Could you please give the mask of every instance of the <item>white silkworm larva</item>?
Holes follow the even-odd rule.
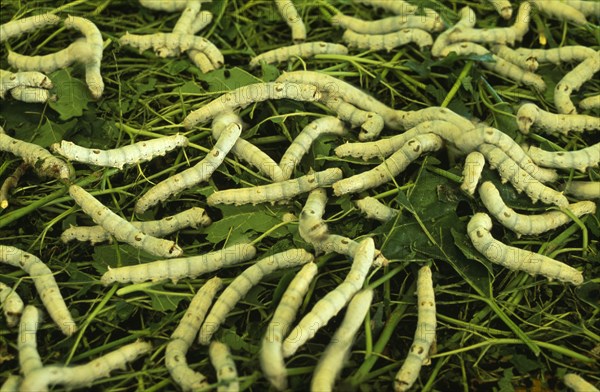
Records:
[[[197,291],[175,330],[171,335],[171,339],[167,345],[165,352],[165,365],[174,381],[179,385],[184,392],[190,392],[205,388],[209,386],[204,375],[191,369],[187,364],[186,355],[196,335],[217,292],[222,286],[221,278],[214,277],[209,280]]]
[[[2,306],[3,310],[6,320],[6,324],[10,327],[15,327],[18,323],[24,308],[24,304],[22,300],[15,290],[9,286],[1,282],[0,283],[0,305]]]
[[[155,10],[170,12],[180,11],[185,9],[187,7],[189,0],[139,0],[140,4],[144,7]]]
[[[300,307],[312,281],[318,270],[317,265],[313,262],[305,264],[290,283],[283,295],[274,313],[263,338],[260,353],[260,364],[264,375],[268,379],[272,386],[281,391],[287,389],[287,376],[282,349],[282,342],[290,327]]]
[[[560,281],[571,283],[577,286],[583,284],[583,276],[581,272],[574,268],[566,264],[550,258],[546,256],[522,249],[509,246],[493,238],[490,232],[492,225],[491,217],[484,213],[476,213],[471,219],[468,224],[467,229],[468,234],[475,248],[481,253],[490,261],[511,270],[523,271],[532,275],[541,275],[547,277],[549,280],[556,279]]]
[[[56,96],[50,94],[50,91],[42,88],[32,87],[18,86],[10,90],[11,96],[15,99],[19,101],[30,103],[43,103],[56,100]]]
[[[23,55],[9,50],[7,61],[11,66],[22,71],[37,71],[47,73],[70,66],[75,62],[86,63],[94,59],[94,54],[86,39],[78,39],[66,48],[57,52],[51,54],[40,56],[31,56]]]
[[[115,282],[124,283],[130,282],[134,283],[138,283],[150,280],[155,281],[160,281],[170,279],[175,282],[183,278],[195,278],[200,275],[218,270],[245,261],[252,259],[256,254],[256,250],[253,246],[246,244],[236,244],[220,250],[201,255],[184,258],[179,258],[164,260],[159,260],[142,264],[108,269],[101,277],[101,283],[106,286]]]
[[[300,101],[312,102],[320,99],[321,95],[315,86],[308,84],[268,82],[270,83],[257,83],[245,86],[239,88],[228,92],[200,108],[188,114],[183,121],[183,126],[188,129],[199,123],[204,123],[212,119],[217,115],[224,112],[232,112],[240,108],[244,108],[252,103],[275,99],[290,99]]]
[[[69,187],[69,194],[87,215],[90,216],[95,223],[101,226],[114,237],[117,241],[127,243],[136,248],[141,249],[153,255],[164,257],[178,257],[183,253],[182,249],[173,241],[161,239],[144,233],[130,223],[113,212],[101,203],[93,196],[79,186],[74,184]]]
[[[300,43],[306,40],[306,27],[292,1],[290,0],[274,0],[277,9],[282,17],[286,22],[292,31],[292,39],[294,43]]]
[[[364,4],[369,5],[373,7],[380,8],[391,12],[397,15],[409,15],[414,14],[418,11],[418,7],[407,2],[402,0],[388,1],[390,0],[355,0],[355,2]],[[425,13],[430,14],[434,12],[434,11],[425,7]]]
[[[0,385],[0,392],[18,392],[19,390],[20,385],[22,381],[22,377],[17,375],[9,374],[5,380],[3,384]]]
[[[412,345],[406,358],[402,366],[397,373],[394,380],[394,388],[395,392],[404,392],[411,388],[418,376],[422,365],[429,363],[429,357],[430,351],[436,339],[436,314],[435,295],[433,285],[431,269],[427,266],[422,266],[419,271],[417,282],[417,303],[418,314],[417,325]]]
[[[101,74],[101,64],[103,52],[103,41],[101,33],[95,24],[89,20],[81,17],[69,16],[64,20],[64,26],[68,28],[73,28],[81,32],[86,38],[86,42],[92,51],[93,55],[93,58],[85,64],[85,70],[86,82],[93,97],[97,99],[101,97],[104,89],[104,83]]]
[[[188,34],[191,32],[192,26],[195,20],[199,15],[202,4],[202,1],[188,1],[185,8],[181,14],[174,27],[172,32],[178,34]]]
[[[576,9],[582,13],[587,16],[596,16],[596,17],[600,16],[600,5],[597,1],[575,0],[561,0],[566,4]]]
[[[222,163],[240,135],[242,130],[241,124],[237,123],[231,123],[220,135],[216,143],[206,156],[195,165],[162,181],[153,187],[138,199],[134,209],[136,213],[141,214],[149,208],[166,199],[198,184],[207,180]]]
[[[425,134],[416,136],[410,140],[397,151],[379,165],[368,171],[339,180],[333,184],[334,193],[338,196],[349,193],[357,193],[380,185],[389,181],[405,170],[407,166],[420,156],[424,152],[439,150],[443,145],[443,141],[439,136],[432,134]]]
[[[332,391],[336,379],[341,372],[345,361],[348,356],[356,334],[362,325],[372,303],[373,293],[373,289],[366,289],[360,291],[354,295],[348,305],[346,313],[342,322],[334,334],[330,342],[321,356],[314,371],[311,383],[311,390],[321,392]]]
[[[561,133],[566,135],[570,131],[577,132],[581,132],[600,129],[600,118],[588,115],[574,114],[555,114],[544,110],[532,103],[525,103],[517,110],[517,124],[520,131],[527,135],[533,125],[546,133],[551,134]]]
[[[533,72],[538,69],[539,64],[535,56],[526,56],[517,52],[513,49],[505,45],[493,45],[490,50],[499,57],[504,59],[514,64],[527,71]]]
[[[14,73],[0,69],[0,98],[4,99],[7,92],[18,87],[29,87],[40,88],[48,90],[54,87],[52,81],[47,76],[42,73],[34,71],[22,72],[18,72]]]
[[[492,4],[497,11],[504,19],[509,20],[512,16],[513,11],[512,6],[509,0],[488,0],[488,2]]]
[[[310,312],[305,315],[289,334],[283,342],[283,356],[288,357],[292,355],[306,342],[316,335],[317,330],[323,327],[351,300],[352,296],[360,290],[366,278],[368,272],[373,262],[375,251],[374,243],[372,238],[367,238],[361,241],[354,255],[354,260],[350,270],[344,281],[333,290],[320,299],[313,307]]]
[[[397,215],[399,211],[395,209],[389,207],[382,203],[378,200],[372,197],[368,196],[367,197],[360,199],[355,202],[357,207],[370,219],[375,219],[382,222],[386,222],[392,219]]]
[[[49,315],[65,335],[70,336],[78,330],[65,303],[51,270],[40,259],[33,255],[11,246],[0,245],[0,262],[8,264],[21,269],[28,273],[31,277],[38,293]]]
[[[339,54],[343,55],[348,53],[348,49],[344,45],[320,41],[316,42],[310,42],[294,45],[282,47],[265,52],[252,58],[249,64],[251,68],[259,66],[261,62],[268,64],[285,62],[297,57],[304,58],[309,58],[314,56],[317,54]]]
[[[25,377],[34,371],[43,367],[43,366],[37,347],[37,332],[38,328],[41,324],[42,319],[40,311],[34,305],[27,305],[24,310],[21,319],[19,327],[19,334],[17,344],[19,355],[19,364],[21,372]]]
[[[389,17],[377,20],[369,20],[369,21],[338,13],[332,17],[331,22],[334,26],[340,26],[346,29],[362,34],[385,34],[398,31],[407,28],[414,28],[430,32],[437,32],[444,29],[444,25],[439,16],[433,15],[404,15]]]
[[[561,207],[566,207],[569,203],[565,196],[560,192],[548,187],[533,177],[518,164],[509,157],[499,148],[490,144],[485,143],[477,148],[487,159],[491,167],[497,170],[503,182],[510,181],[517,191],[519,193],[523,191],[527,194],[534,203],[540,200],[546,204],[554,204]]]
[[[564,376],[563,381],[566,386],[572,389],[576,392],[599,392],[599,389],[578,375],[573,373],[566,373]]]
[[[209,348],[209,357],[217,375],[217,381],[218,383],[217,392],[234,392],[239,391],[239,386],[237,370],[232,356],[228,346],[222,342],[216,341],[211,341]]]
[[[600,160],[600,143],[588,147],[573,151],[560,151],[556,152],[546,151],[534,146],[530,146],[527,151],[527,153],[536,164],[547,167],[566,169],[570,169],[573,168],[583,172],[589,167],[598,167]]]
[[[539,63],[544,63],[551,62],[549,63],[559,64],[563,62],[580,62],[590,57],[597,55],[595,50],[588,47],[574,45],[576,46],[566,46],[558,48],[542,49],[516,48],[514,52],[519,55],[529,58],[534,58]]]
[[[373,112],[369,112],[359,109],[355,106],[345,101],[339,96],[332,96],[326,95],[322,102],[331,110],[336,113],[338,117],[342,120],[350,123],[352,127],[360,127],[361,129],[357,139],[362,141],[371,140],[378,137],[384,126],[384,121],[381,115]]]
[[[554,229],[571,221],[570,216],[561,211],[551,211],[537,215],[525,215],[519,214],[505,204],[498,190],[492,182],[486,181],[479,187],[479,194],[483,203],[489,212],[503,225],[519,235],[537,235]],[[572,204],[564,208],[571,211],[575,216],[579,217],[585,214],[593,214],[596,210],[596,206],[594,202],[588,201],[584,201]]]
[[[381,50],[385,49],[388,52],[397,47],[405,45],[414,42],[422,49],[433,44],[433,40],[430,34],[423,30],[416,28],[405,28],[399,31],[385,34],[360,34],[348,29],[343,33],[342,40],[347,43],[349,47],[364,50]]]
[[[123,369],[128,362],[132,362],[140,356],[149,352],[152,348],[149,342],[136,341],[93,360],[83,365],[69,367],[56,365],[42,367],[32,372],[25,377],[21,385],[21,391],[38,391],[43,392],[48,391],[48,387],[53,385],[60,384],[65,386],[69,389],[77,387],[89,386],[94,381],[104,377],[108,377],[111,371],[118,369]]]
[[[465,192],[472,196],[474,194],[481,176],[485,163],[485,159],[484,155],[477,151],[473,151],[468,154],[465,159],[463,171],[463,180],[461,185],[461,189]]]
[[[292,143],[284,153],[279,163],[282,173],[282,179],[288,180],[292,175],[295,168],[300,162],[303,156],[309,151],[312,144],[320,135],[328,134],[342,136],[346,134],[346,129],[342,121],[336,117],[326,116],[313,121],[306,126],[302,130],[292,142]]]
[[[4,24],[0,25],[0,42],[3,42],[12,38],[17,37],[25,33],[34,31],[46,26],[58,24],[61,21],[60,17],[50,13],[45,13],[11,21]]]
[[[169,216],[160,220],[139,222],[137,221],[131,222],[134,226],[144,233],[157,237],[162,237],[187,227],[197,228],[199,226],[207,226],[211,224],[211,220],[206,213],[204,209],[197,207],[192,208],[172,216]],[[111,235],[101,226],[72,226],[61,233],[61,240],[66,243],[72,240],[85,241],[90,241],[92,245],[106,241],[111,241]]]
[[[192,34],[196,34],[205,28],[212,22],[213,18],[213,14],[208,11],[200,11],[192,22],[187,33]]]
[[[204,345],[209,343],[213,335],[225,320],[230,311],[234,308],[238,301],[244,297],[250,289],[261,281],[263,277],[279,269],[290,268],[303,265],[310,262],[314,259],[313,255],[303,249],[290,249],[261,259],[245,270],[232,281],[218,298],[213,306],[199,332],[199,342]]]
[[[537,0],[531,0],[541,12],[551,17],[566,21],[570,21],[576,24],[583,25],[588,23],[584,14],[575,8],[563,2],[559,1]]]
[[[188,145],[188,140],[184,135],[176,134],[177,135],[167,136],[135,143],[118,148],[109,150],[103,150],[87,148],[76,145],[72,142],[63,140],[60,144],[54,144],[52,147],[54,151],[72,161],[90,164],[105,167],[114,167],[121,170],[124,166],[136,164],[150,160],[158,156],[164,155],[168,152],[176,148]]]
[[[590,110],[598,108],[600,108],[600,95],[595,95],[582,99],[579,103],[579,107],[584,110]]]
[[[588,58],[583,61],[572,70],[564,76],[562,80],[555,86],[554,95],[554,102],[558,112],[564,114],[576,114],[576,109],[571,100],[571,93],[576,91],[587,81],[593,78],[594,74],[600,71],[600,51],[595,55]]]
[[[322,188],[318,188],[311,191],[306,201],[299,218],[299,234],[305,241],[311,244],[315,247],[324,239],[329,235],[328,232],[327,226],[322,218],[327,200],[326,190]]]
[[[594,181],[572,181],[567,184],[565,189],[565,193],[566,193],[580,199],[600,199],[600,182]]]
[[[449,39],[450,34],[454,31],[458,29],[471,28],[475,26],[476,20],[476,16],[473,10],[469,7],[463,7],[459,12],[460,19],[457,23],[448,29],[440,33],[434,42],[431,48],[431,52],[433,56],[438,57],[443,56],[442,52],[451,42]]]
[[[230,189],[216,192],[210,195],[207,199],[207,204],[212,206],[218,204],[233,204],[237,205],[248,204],[256,204],[268,202],[274,202],[282,200],[288,200],[300,194],[308,192],[319,187],[325,187],[330,185],[341,179],[343,175],[341,169],[337,168],[331,168],[322,171],[316,172],[297,178],[266,185],[247,188]]]

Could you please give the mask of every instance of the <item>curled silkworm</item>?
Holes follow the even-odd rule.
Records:
[[[594,181],[570,181],[565,188],[565,193],[566,193],[580,199],[600,199],[600,182]]]
[[[94,53],[86,39],[78,39],[66,48],[57,52],[51,54],[39,56],[31,56],[23,55],[9,50],[7,61],[11,66],[22,71],[36,71],[49,73],[59,69],[65,68],[76,62],[85,64],[94,60]]]
[[[600,129],[600,118],[588,115],[572,114],[555,114],[544,110],[532,103],[526,103],[521,105],[517,112],[517,124],[520,131],[525,134],[529,133],[532,125],[549,134],[561,133],[566,135],[570,131],[579,132]]]
[[[228,346],[222,342],[216,341],[211,341],[209,348],[209,357],[217,375],[218,386],[217,389],[218,392],[230,392],[239,391],[239,386],[237,370],[232,356]]]
[[[236,278],[226,288],[216,301],[201,328],[199,335],[199,343],[207,345],[216,331],[239,300],[243,298],[251,288],[260,282],[263,277],[279,269],[289,268],[303,265],[312,261],[315,258],[309,253],[303,249],[290,249],[261,259],[245,270]]]
[[[566,264],[550,258],[546,256],[522,249],[509,246],[493,238],[489,231],[493,228],[491,219],[487,214],[481,213],[476,213],[471,219],[468,224],[467,229],[468,234],[475,248],[484,255],[487,259],[493,263],[498,264],[510,270],[523,271],[532,275],[541,275],[546,277],[550,280],[556,279],[560,281],[571,283],[577,286],[583,284],[583,276],[581,272],[574,268]]]
[[[533,72],[538,69],[539,64],[535,56],[528,56],[521,54],[505,45],[495,45],[491,47],[491,51],[499,57],[509,62],[514,64],[527,71]]]
[[[565,62],[580,62],[590,57],[597,55],[595,50],[588,47],[575,45],[576,46],[565,46],[557,48],[545,49],[516,48],[514,52],[518,55],[529,58],[533,58],[539,63],[546,63],[548,62],[558,64]]]
[[[469,7],[463,7],[459,12],[460,19],[457,23],[448,29],[439,34],[432,46],[431,51],[432,55],[436,57],[443,56],[442,52],[451,42],[449,38],[450,34],[456,30],[461,29],[465,29],[471,28],[475,25],[476,21],[476,16],[473,10]]]
[[[433,40],[430,34],[423,30],[416,28],[405,28],[399,31],[385,34],[360,34],[348,29],[344,33],[342,37],[343,41],[347,43],[349,47],[364,50],[385,50],[389,52],[394,48],[411,43],[416,43],[422,49],[433,44]]]
[[[348,49],[344,45],[320,41],[305,43],[282,47],[265,52],[257,56],[253,57],[249,63],[250,67],[257,67],[262,62],[268,64],[285,62],[296,57],[305,58],[309,58],[314,56],[317,54],[339,54],[343,55],[348,53]]]
[[[291,29],[292,33],[292,39],[294,43],[300,43],[306,40],[306,27],[301,18],[296,8],[291,0],[274,0],[276,7],[280,14]]]
[[[200,275],[211,272],[252,259],[256,253],[256,249],[252,246],[248,244],[236,244],[220,250],[201,255],[189,257],[155,261],[136,265],[114,268],[109,268],[107,272],[102,275],[101,279],[101,283],[106,286],[115,282],[124,283],[130,282],[137,283],[150,280],[157,281],[171,279],[174,283],[183,278],[194,278]]]
[[[467,193],[472,196],[475,192],[478,183],[481,177],[481,174],[485,164],[485,159],[484,155],[477,151],[473,151],[466,156],[463,171],[463,181],[461,185],[461,189]]]
[[[509,20],[512,16],[513,11],[512,6],[509,0],[488,0],[494,7],[497,11],[504,19]]]
[[[42,73],[34,71],[22,72],[18,72],[14,73],[0,69],[0,98],[4,99],[7,92],[20,87],[25,87],[40,88],[46,90],[48,90],[54,87],[52,81],[47,76]]]
[[[12,246],[0,245],[0,262],[8,264],[21,269],[28,273],[31,277],[38,293],[49,315],[65,335],[69,336],[76,332],[77,328],[65,303],[51,270],[37,257]]]
[[[139,0],[140,4],[145,7],[150,9],[171,12],[184,10],[188,4],[190,0]],[[206,0],[196,0],[200,2]]]
[[[369,310],[373,296],[373,289],[366,289],[360,291],[354,295],[348,305],[346,313],[342,322],[334,334],[330,342],[321,356],[316,366],[311,383],[311,391],[332,391],[334,386],[335,380],[341,372],[345,361],[350,352],[353,341]]]
[[[334,26],[340,26],[346,29],[362,34],[384,34],[394,32],[408,28],[414,28],[430,32],[437,32],[444,29],[444,25],[438,15],[402,15],[389,17],[377,20],[364,20],[339,13],[332,17],[331,22]]]
[[[136,248],[141,249],[151,254],[162,257],[178,257],[183,253],[182,249],[172,241],[157,238],[146,234],[113,212],[81,187],[73,184],[69,188],[69,194],[87,215],[90,216],[95,223],[101,226],[114,237],[117,241],[127,243]]]
[[[577,374],[571,373],[566,373],[563,378],[563,380],[566,386],[572,389],[576,392],[599,392],[598,388],[597,388]]]
[[[570,169],[573,168],[583,172],[589,167],[598,167],[600,160],[600,143],[588,147],[573,151],[564,151],[552,152],[543,150],[534,146],[528,146],[527,153],[536,164],[547,167],[566,169]]]
[[[547,15],[564,21],[569,21],[581,25],[588,24],[585,15],[577,9],[564,2],[560,1],[536,0],[531,0],[541,12]]]
[[[519,235],[534,235],[543,233],[554,229],[571,221],[571,217],[562,211],[550,211],[543,214],[535,215],[525,215],[519,214],[506,205],[499,192],[492,182],[486,181],[479,187],[479,194],[483,203],[491,214],[503,225]],[[594,202],[588,201],[583,201],[578,203],[570,204],[565,208],[573,213],[577,217],[587,214],[593,214],[596,210],[596,206]]]
[[[358,138],[362,141],[374,139],[378,137],[384,126],[384,121],[381,115],[373,112],[369,112],[359,109],[355,106],[347,102],[339,96],[332,96],[326,95],[322,101],[330,110],[334,111],[339,118],[344,121],[349,122],[352,127],[360,127],[361,129]]]
[[[371,219],[375,219],[382,222],[386,222],[394,218],[399,212],[398,210],[389,207],[382,203],[378,200],[372,197],[368,196],[367,197],[360,199],[355,202],[357,206],[367,217]]]
[[[576,91],[587,81],[593,78],[594,74],[600,71],[600,51],[593,56],[589,57],[583,61],[572,70],[564,76],[562,80],[555,86],[554,95],[554,102],[558,112],[564,114],[576,114],[576,109],[570,98],[571,93]]]
[[[600,95],[594,95],[596,96],[592,96],[582,99],[579,103],[579,107],[584,110],[588,110],[600,108]]]
[[[16,187],[19,181],[22,176],[26,172],[30,165],[26,163],[22,163],[15,170],[12,174],[5,179],[0,188],[0,209],[6,209],[9,205],[9,194],[14,187]]]
[[[56,96],[51,94],[49,90],[42,88],[36,87],[32,87],[18,86],[10,90],[11,96],[16,100],[29,103],[42,103],[54,101],[56,100]]]
[[[37,30],[43,27],[60,23],[61,18],[51,13],[46,13],[42,14],[36,15],[8,22],[4,24],[0,25],[0,42],[3,42],[12,38],[17,37],[23,34]]]
[[[6,319],[6,324],[10,327],[15,327],[18,323],[24,308],[24,304],[22,300],[15,290],[9,286],[1,282],[0,281],[0,305],[2,306],[4,315]]]
[[[427,266],[424,266],[419,270],[417,282],[417,306],[418,312],[417,325],[413,341],[408,354],[402,366],[397,373],[394,380],[394,388],[395,392],[404,392],[411,388],[418,376],[422,365],[430,362],[429,358],[430,352],[436,339],[436,314],[435,295],[433,285],[431,269]]]
[[[18,341],[19,363],[21,373],[26,377],[34,371],[43,367],[43,366],[37,347],[37,332],[38,328],[41,324],[42,319],[40,310],[32,305],[27,305],[24,310],[20,321]]]

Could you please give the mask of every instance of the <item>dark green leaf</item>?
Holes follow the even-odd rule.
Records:
[[[63,69],[52,74],[51,78],[55,86],[53,90],[57,97],[56,101],[50,101],[49,106],[57,112],[61,120],[68,120],[74,117],[78,117],[83,114],[83,110],[87,108],[88,103],[92,100],[86,84],[81,80],[73,77],[67,69]]]

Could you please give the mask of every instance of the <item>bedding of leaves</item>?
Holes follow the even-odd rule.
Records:
[[[376,289],[370,315],[359,334],[338,385],[339,390],[388,391],[410,347],[416,323],[415,278],[421,264],[432,264],[438,315],[437,350],[421,373],[415,389],[447,391],[565,391],[562,374],[575,371],[594,383],[600,383],[600,289],[600,212],[545,234],[519,238],[495,222],[493,235],[504,243],[542,253],[581,269],[586,280],[579,288],[491,265],[473,248],[466,234],[466,223],[473,213],[486,210],[477,198],[471,198],[459,191],[463,160],[444,150],[421,157],[393,182],[356,196],[330,197],[325,216],[331,232],[358,239],[371,235],[390,263],[372,271],[366,284]],[[215,0],[202,6],[214,14],[213,23],[201,33],[221,49],[226,59],[226,67],[203,75],[186,57],[166,58],[120,46],[117,39],[127,31],[138,34],[171,30],[180,14],[144,9],[136,2],[122,0],[58,1],[31,1],[3,0],[0,22],[60,8],[60,13],[87,17],[98,26],[106,40],[102,67],[106,88],[100,101],[92,100],[83,81],[83,70],[78,65],[51,74],[59,100],[46,105],[21,103],[8,97],[0,105],[0,123],[12,136],[46,147],[63,139],[98,148],[112,148],[141,140],[185,131],[179,124],[186,114],[217,97],[220,92],[260,81],[272,81],[285,70],[319,70],[353,83],[392,107],[407,110],[443,105],[468,118],[477,117],[523,142],[574,149],[592,145],[594,133],[563,136],[522,135],[517,132],[515,113],[520,104],[527,100],[552,109],[554,86],[573,65],[542,65],[538,71],[549,88],[541,94],[483,69],[477,59],[452,56],[440,60],[410,44],[387,53],[351,50],[349,55],[322,55],[252,70],[247,66],[251,56],[291,43],[290,32],[270,0]],[[164,365],[164,347],[196,290],[210,277],[218,274],[227,284],[252,262],[193,279],[126,286],[102,286],[98,278],[111,266],[137,264],[154,258],[125,244],[61,243],[59,234],[69,226],[93,224],[68,195],[66,184],[39,178],[29,171],[12,193],[9,207],[0,212],[0,244],[15,246],[39,256],[51,268],[80,330],[68,339],[47,319],[36,337],[43,363],[79,364],[141,337],[153,343],[153,351],[124,370],[96,382],[90,390],[121,391],[177,390]],[[296,247],[313,250],[298,234],[298,220],[284,221],[283,214],[301,212],[306,195],[280,205],[206,207],[205,199],[215,190],[269,183],[265,177],[231,155],[208,181],[134,217],[134,201],[155,183],[199,161],[214,144],[208,125],[185,133],[192,142],[191,146],[121,171],[74,164],[77,183],[93,193],[112,210],[128,220],[158,219],[195,206],[206,208],[214,223],[204,228],[182,230],[171,236],[188,255],[202,254],[240,241],[254,241],[261,256]],[[243,390],[261,391],[269,389],[257,363],[261,338],[285,288],[296,271],[285,271],[269,275],[237,305],[215,336],[231,346]],[[248,126],[242,135],[278,161],[284,149],[306,124],[327,112],[321,105],[282,100],[252,105],[241,112]],[[341,42],[342,31],[328,22],[335,10],[369,20],[391,15],[347,0],[296,0],[297,6],[307,26],[309,41]],[[538,48],[543,40],[548,48],[574,44],[600,49],[600,29],[596,18],[584,27],[535,14],[522,46]],[[287,361],[291,390],[306,390],[312,370],[340,321],[342,313]],[[335,157],[332,150],[346,140],[330,136],[319,138],[293,175],[340,166],[347,177],[377,163]],[[55,27],[3,43],[0,65],[5,70],[7,49],[30,55],[47,54],[66,47],[73,39],[71,31]],[[351,262],[346,256],[329,254],[317,256],[319,272],[299,313],[305,314],[317,300],[336,286],[348,272]],[[449,26],[458,20],[458,10],[468,4],[478,13],[478,27],[507,26],[487,1],[430,0],[418,2],[439,12]],[[0,380],[18,372],[17,329],[9,329],[0,317]],[[397,219],[383,224],[363,218],[352,201],[368,194],[401,211]],[[0,281],[15,287],[25,302],[43,307],[31,280],[24,272],[0,264]],[[550,207],[533,203],[499,180],[497,172],[485,167],[483,178],[495,182],[509,205],[531,214],[546,211]],[[207,357],[207,348],[195,343],[188,354],[188,363],[215,383],[217,379]],[[0,152],[0,180],[4,180],[20,163],[18,158]],[[561,184],[570,178],[600,181],[600,171],[596,167],[585,174],[561,170]],[[600,81],[595,78],[574,95],[574,100],[599,93]]]

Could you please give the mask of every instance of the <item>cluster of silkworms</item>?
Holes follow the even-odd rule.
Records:
[[[264,185],[215,190],[202,205],[156,221],[127,221],[76,182],[72,162],[123,170],[190,145],[189,137],[179,133],[129,144],[112,150],[85,148],[65,139],[47,149],[12,137],[0,126],[0,150],[19,156],[24,162],[0,188],[0,209],[9,208],[10,193],[26,170],[33,168],[38,176],[61,180],[74,203],[98,226],[73,226],[62,233],[61,241],[88,241],[93,245],[110,240],[128,244],[157,258],[151,262],[109,269],[99,278],[102,285],[188,280],[255,259],[258,251],[254,243],[233,244],[212,252],[191,256],[175,241],[162,238],[185,228],[208,227],[212,221],[203,207],[286,202],[308,194],[297,222],[299,235],[313,251],[297,248],[262,255],[241,273],[217,296],[224,283],[215,275],[199,288],[167,345],[163,362],[174,380],[184,392],[210,387],[207,378],[187,363],[186,354],[195,341],[206,346],[221,390],[239,390],[239,377],[230,348],[215,336],[234,307],[266,276],[282,269],[299,269],[282,296],[262,339],[259,360],[263,375],[277,391],[289,388],[285,360],[293,355],[344,309],[345,315],[315,366],[310,389],[317,391],[333,390],[358,333],[379,293],[364,285],[371,270],[388,264],[393,255],[382,254],[373,238],[352,238],[330,233],[324,219],[329,187],[334,197],[360,194],[355,206],[370,219],[387,222],[403,213],[364,193],[391,182],[423,155],[447,148],[465,157],[461,190],[472,197],[478,196],[489,214],[476,211],[468,222],[467,233],[473,247],[493,264],[577,286],[594,277],[584,276],[580,269],[544,255],[505,244],[492,236],[493,220],[520,236],[538,235],[597,211],[594,199],[600,199],[600,182],[568,180],[563,191],[555,186],[565,172],[576,170],[584,174],[600,164],[600,142],[575,151],[548,151],[533,145],[521,145],[503,131],[475,119],[468,119],[443,106],[412,111],[395,109],[344,80],[316,70],[285,72],[273,82],[259,82],[236,88],[187,113],[180,125],[186,134],[208,123],[214,143],[200,162],[153,185],[135,201],[134,212],[140,216],[153,207],[210,180],[228,156],[236,156],[272,181]],[[322,41],[306,42],[308,34],[298,10],[290,0],[275,0],[275,5],[290,28],[293,44],[262,53],[249,60],[249,68],[324,55],[346,55],[352,50],[391,51],[413,43],[437,59],[452,55],[485,57],[482,66],[537,93],[546,90],[546,81],[535,72],[541,63],[579,63],[556,84],[553,96],[554,113],[533,103],[522,103],[516,113],[516,125],[525,136],[536,130],[553,136],[599,131],[600,118],[578,112],[571,96],[600,70],[600,52],[580,45],[551,49],[513,48],[527,36],[534,11],[578,25],[587,23],[587,17],[600,18],[600,8],[591,1],[522,1],[513,16],[513,5],[508,0],[489,0],[502,18],[512,22],[509,27],[479,29],[475,12],[468,7],[461,9],[457,23],[449,27],[437,11],[398,0],[356,0],[395,15],[378,20],[364,20],[338,12],[330,18],[332,26],[344,28],[342,44]],[[43,56],[29,56],[10,51],[7,60],[16,71],[0,70],[0,97],[40,103],[53,99],[50,72],[79,63],[84,65],[86,82],[93,97],[101,98],[105,85],[100,73],[105,43],[99,29],[89,19],[73,16],[61,17],[49,13],[11,21],[0,27],[0,42],[60,23],[83,34],[64,50]],[[43,315],[39,309],[22,301],[15,290],[0,281],[0,299],[8,327],[19,327],[18,351],[21,376],[9,376],[1,390],[45,390],[58,383],[68,388],[83,387],[153,350],[149,342],[136,341],[79,366],[44,365],[37,350],[36,334]],[[213,14],[201,8],[204,1],[173,0],[169,1],[139,0],[143,7],[160,12],[182,12],[172,31],[138,36],[124,31],[118,43],[143,51],[151,49],[161,58],[185,54],[204,74],[225,66],[224,56],[211,40],[195,35],[211,23]],[[292,100],[325,107],[329,111],[305,126],[277,161],[241,136],[248,126],[239,113],[250,105],[272,100]],[[395,391],[410,390],[435,347],[436,311],[433,267],[422,265],[416,283],[418,316],[414,340],[392,383]],[[69,337],[79,328],[62,296],[52,271],[36,255],[9,245],[0,245],[0,262],[23,270],[30,276],[51,320]],[[296,175],[303,158],[322,134],[349,140],[358,127],[357,141],[340,144],[334,151],[337,160],[380,159],[374,167],[349,176],[336,167]],[[318,271],[314,255],[336,253],[353,259],[347,275],[293,324]],[[513,211],[492,181],[480,181],[486,163],[520,193],[557,209],[536,216]],[[577,374],[565,375],[564,383],[577,391],[589,387]],[[579,106],[583,111],[600,107],[599,95],[580,100]],[[395,136],[379,137],[383,130],[396,131]]]

